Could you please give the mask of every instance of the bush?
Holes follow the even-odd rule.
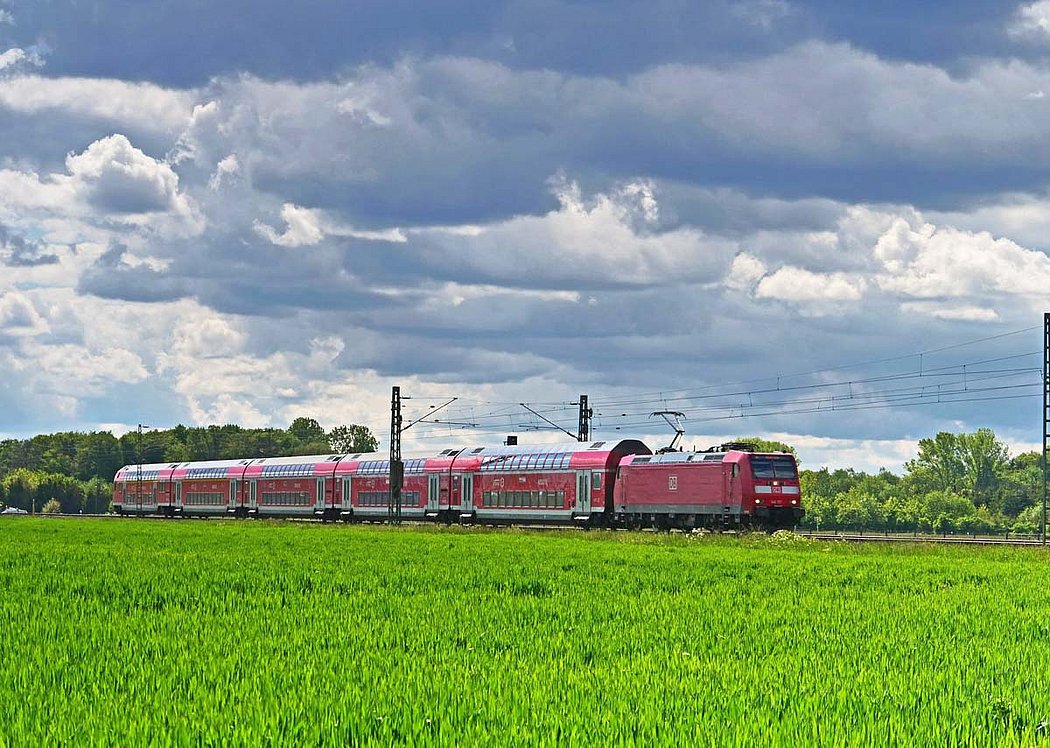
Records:
[[[43,514],[55,514],[53,515],[61,514],[62,510],[61,503],[56,498],[52,498],[46,502],[41,510]]]

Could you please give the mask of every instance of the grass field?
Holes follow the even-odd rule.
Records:
[[[642,534],[343,527],[285,523],[18,519],[0,520],[0,745],[69,744],[462,744],[647,743],[719,745],[1022,745],[1043,743],[1050,709],[1050,556],[1034,549],[851,546],[771,539],[691,538]]]

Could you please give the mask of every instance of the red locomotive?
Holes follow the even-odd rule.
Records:
[[[639,440],[624,440],[556,445],[450,448],[430,457],[405,460],[401,513],[404,518],[501,523],[576,523],[594,526],[721,527],[791,527],[803,517],[796,459],[789,453],[751,453],[741,445],[726,445],[714,451],[654,453]],[[329,519],[382,519],[388,517],[389,462],[382,454],[370,453],[125,466],[115,476],[113,504],[117,513],[199,516],[226,514],[237,516],[313,516]]]

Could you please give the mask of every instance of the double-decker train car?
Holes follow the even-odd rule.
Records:
[[[377,453],[366,453],[340,456],[336,466],[339,501],[335,511],[325,514],[330,517],[373,519],[387,518],[388,514],[390,483],[390,460]],[[427,511],[427,503],[431,492],[425,467],[427,460],[423,458],[404,460],[404,469],[402,491],[402,517],[422,519]]]
[[[480,521],[517,522],[572,522],[592,524],[602,523],[611,504],[613,481],[618,463],[627,455],[652,453],[642,442],[633,440],[547,445],[484,447],[461,450],[455,456],[451,467],[454,489],[457,474],[460,482],[460,494],[470,498],[460,502],[461,511],[467,511]]]
[[[757,453],[733,449],[710,452],[672,452],[648,456],[628,456],[621,461],[614,494],[614,512],[618,520],[628,525],[652,524],[669,527],[724,526],[754,525],[773,528],[795,526],[803,517],[797,466],[793,455],[786,453]]]
[[[474,447],[444,450],[437,455],[405,460],[401,513],[402,518],[499,523],[574,523],[592,526],[627,526],[654,525],[659,527],[740,526],[788,527],[803,517],[795,457],[786,453],[755,453],[725,445],[720,451],[653,454],[643,442],[628,439],[557,445]],[[390,461],[378,453],[346,454],[125,466],[114,477],[113,507],[120,514],[206,515],[319,517],[326,519],[384,519],[389,513]]]

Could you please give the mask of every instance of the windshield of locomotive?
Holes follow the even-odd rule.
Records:
[[[798,479],[797,468],[794,459],[789,456],[752,456],[750,460],[754,477],[758,479]]]

